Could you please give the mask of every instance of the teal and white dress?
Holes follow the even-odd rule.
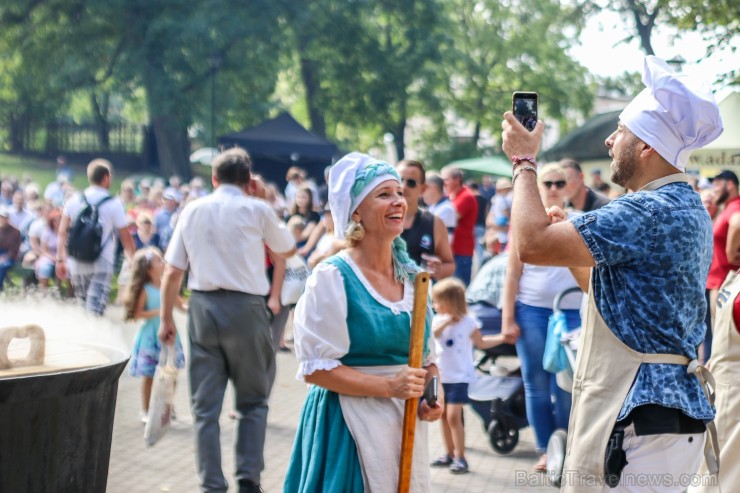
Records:
[[[299,362],[298,379],[319,370],[331,370],[343,364],[371,375],[394,375],[408,362],[411,316],[413,308],[413,283],[405,282],[403,299],[397,302],[386,301],[371,286],[355,263],[344,251],[317,265],[308,279],[304,293],[296,306],[294,322],[295,351]],[[387,492],[396,490],[399,464],[404,406],[405,401],[392,398],[358,397],[342,395],[311,384],[303,407],[284,487],[285,493],[344,492]],[[427,423],[417,420],[412,471],[412,492],[421,493],[430,491],[430,478],[428,464]],[[425,333],[424,366],[435,362],[434,346],[428,313]]]

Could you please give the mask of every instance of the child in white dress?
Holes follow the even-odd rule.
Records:
[[[464,429],[462,417],[464,404],[468,402],[467,390],[469,383],[475,380],[475,371],[472,348],[487,349],[507,342],[502,334],[481,336],[479,321],[469,315],[465,295],[465,288],[461,281],[454,278],[445,278],[435,284],[432,292],[434,308],[437,314],[433,317],[432,328],[437,346],[439,372],[445,395],[445,410],[441,424],[446,453],[431,463],[431,467],[449,467],[450,473],[459,474],[468,472],[468,465],[465,458]]]

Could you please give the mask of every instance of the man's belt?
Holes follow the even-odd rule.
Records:
[[[652,435],[659,434],[691,434],[704,433],[706,426],[703,421],[688,416],[679,409],[670,408],[654,404],[646,404],[634,408],[626,418],[617,423],[625,427],[632,423],[634,426],[636,436]]]

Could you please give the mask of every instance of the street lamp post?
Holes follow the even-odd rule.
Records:
[[[677,54],[677,55],[670,59],[665,62],[673,68],[675,72],[680,73],[682,72],[683,66],[686,62],[686,61],[681,55]]]
[[[216,97],[215,84],[215,79],[216,73],[221,63],[221,55],[217,52],[213,52],[207,59],[210,71],[211,85],[211,120],[210,131],[211,141],[210,143],[212,148],[215,148],[216,131],[215,116]]]

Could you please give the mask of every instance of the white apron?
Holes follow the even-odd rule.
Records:
[[[400,456],[405,400],[393,398],[358,397],[339,394],[340,404],[345,421],[356,444],[363,475],[366,493],[381,493],[396,492],[400,463]],[[427,436],[429,424],[421,421],[417,416],[411,475],[411,493],[429,493],[431,481],[429,467]],[[357,370],[367,374],[386,376],[396,375],[404,366],[375,366],[373,367],[352,367]]]
[[[719,484],[727,491],[736,491],[731,488],[740,489],[740,335],[737,331],[733,315],[734,302],[740,293],[740,276],[735,272],[730,272],[722,286],[719,294],[717,316],[715,321],[711,356],[709,365],[716,382],[716,406],[717,414],[715,420],[720,451],[720,461],[722,465],[719,474]],[[700,471],[701,477],[701,485],[689,488],[690,493],[705,493],[712,490],[705,485],[712,483],[707,480],[708,469],[705,462]]]
[[[711,403],[713,398],[706,387],[705,380],[712,377],[706,369],[684,356],[671,354],[648,354],[635,351],[618,339],[606,325],[598,310],[593,294],[593,286],[590,286],[587,307],[574,374],[571,411],[561,491],[570,493],[602,491],[605,454],[609,438],[623,404],[641,364],[645,363],[690,365],[690,371],[699,377]],[[647,184],[642,190],[653,190],[672,182],[687,181],[686,174],[674,174]],[[713,429],[713,422],[708,425],[709,436],[705,446],[705,457],[716,445],[716,435],[712,441],[710,428]]]

